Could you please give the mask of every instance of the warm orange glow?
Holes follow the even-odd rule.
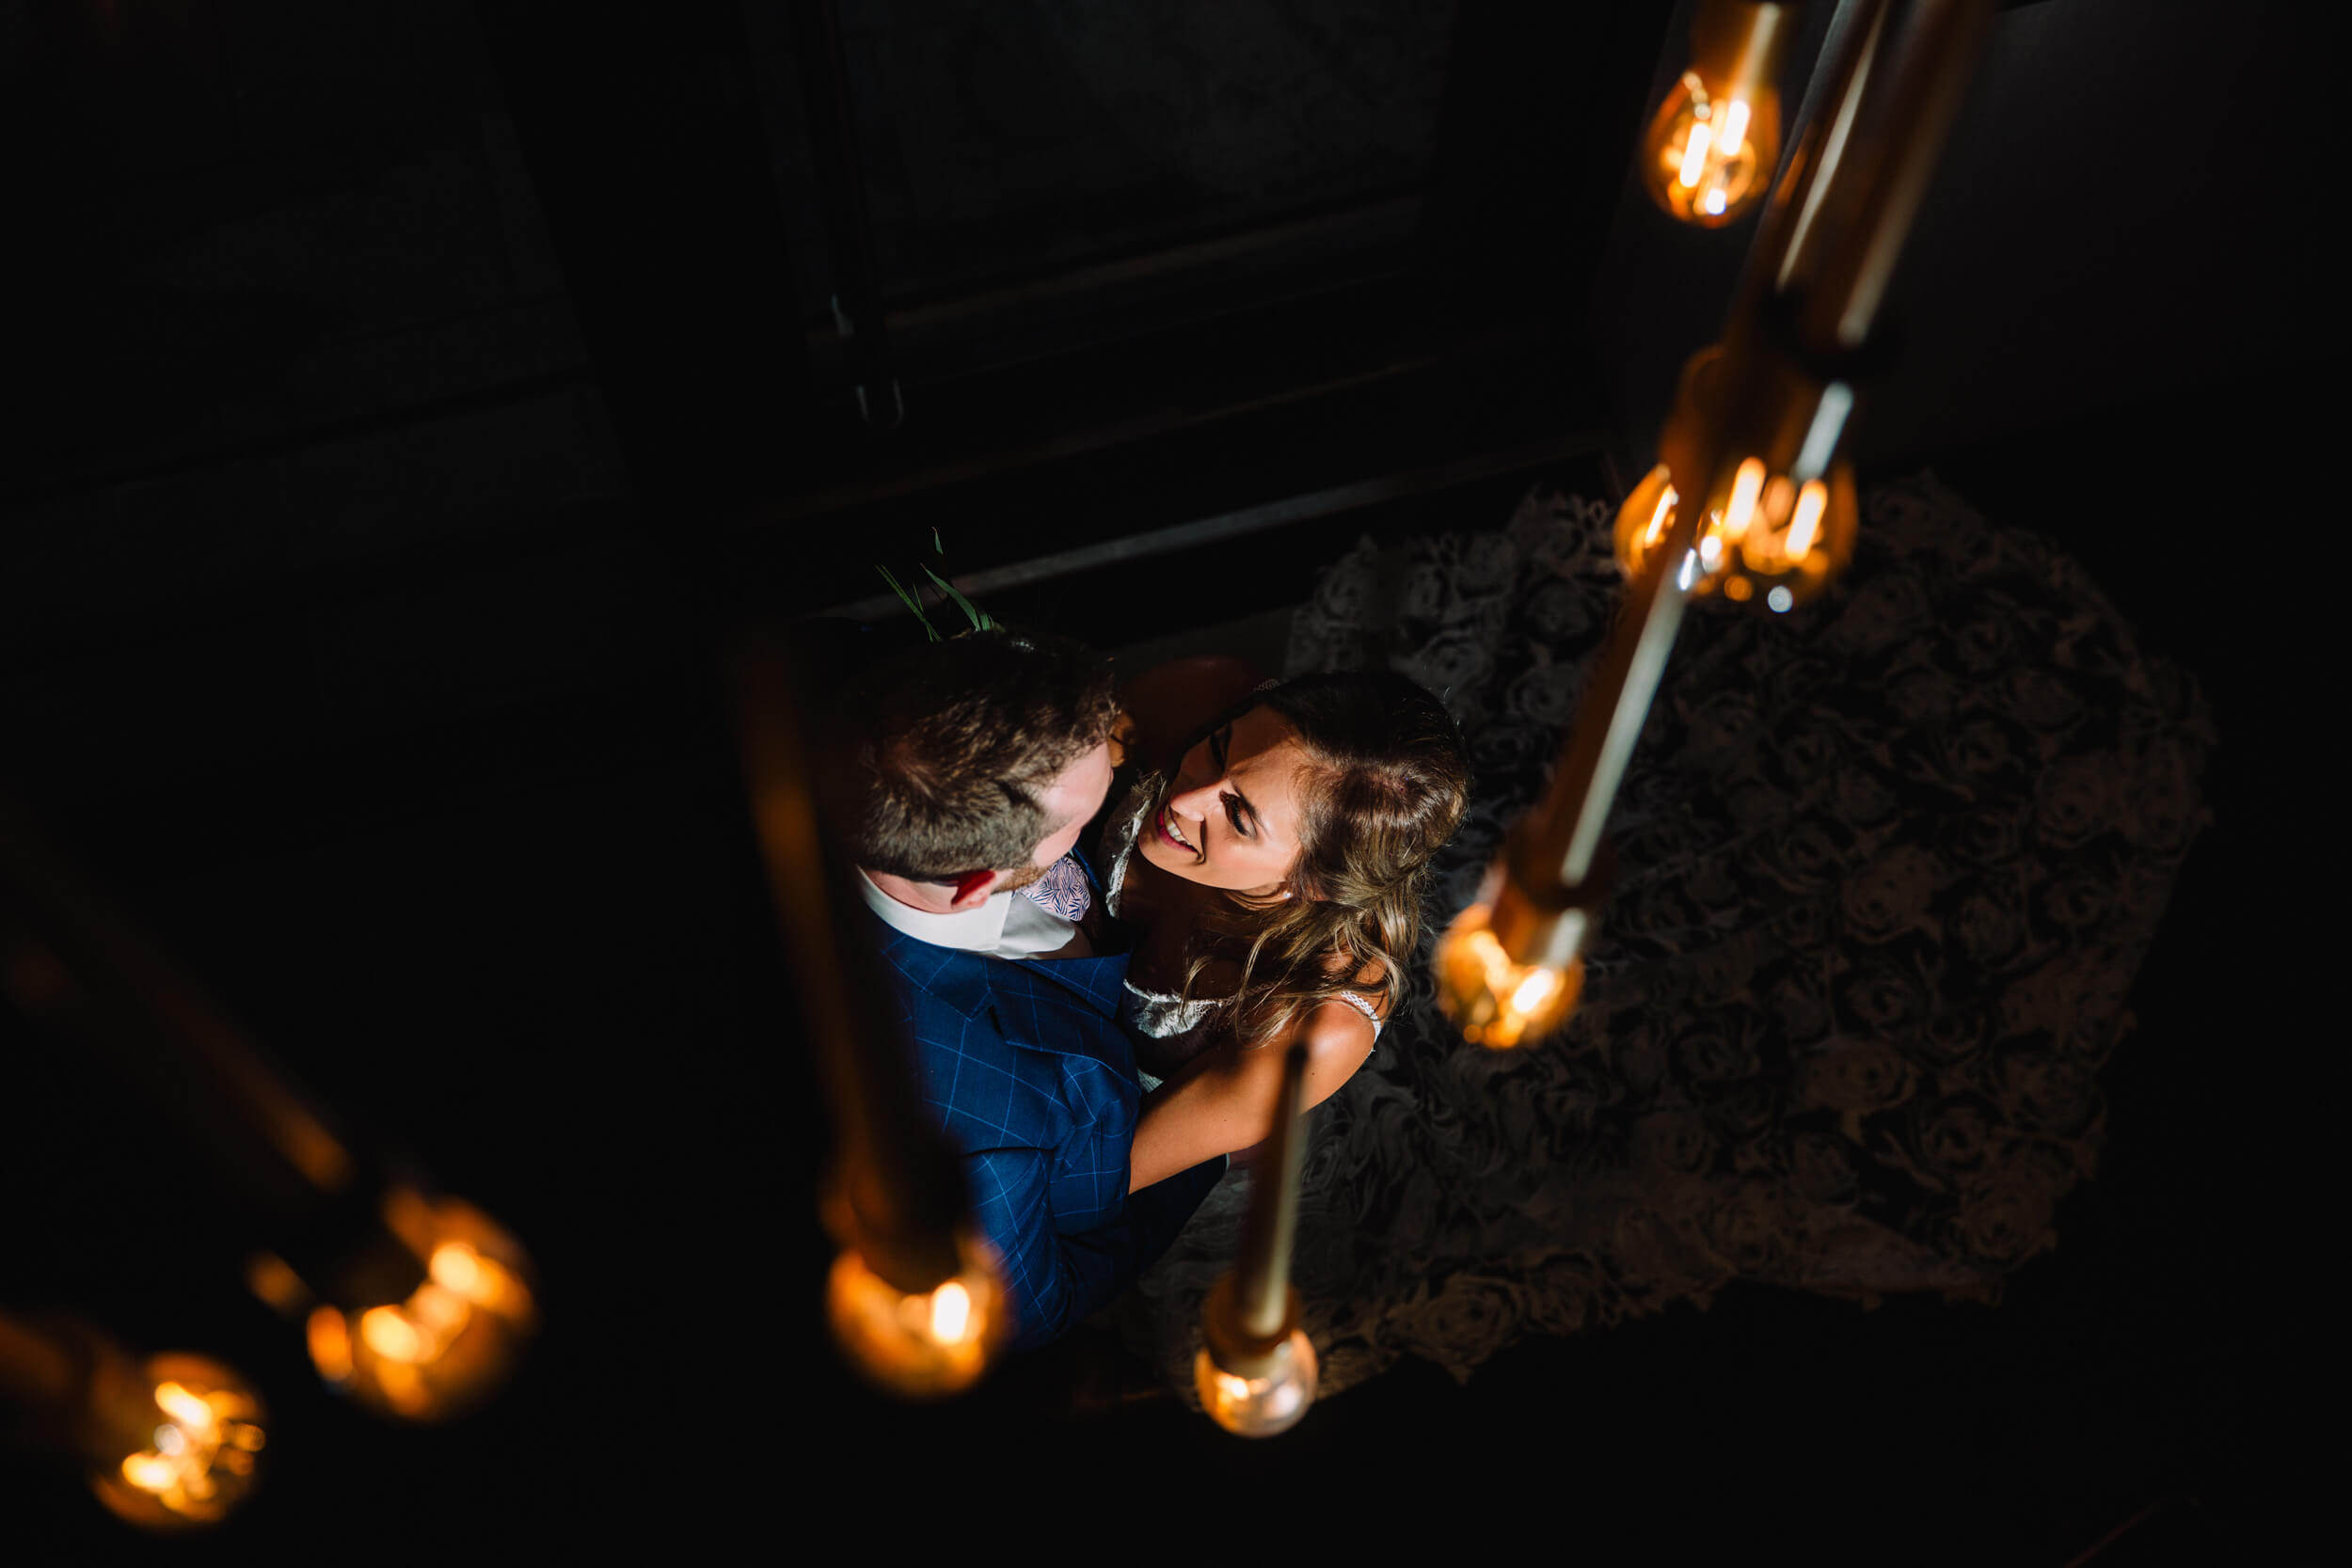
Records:
[[[90,1477],[93,1489],[109,1510],[127,1521],[148,1529],[173,1530],[215,1523],[241,1500],[260,1478],[256,1456],[265,1444],[262,1406],[238,1376],[215,1361],[184,1354],[154,1356],[145,1367],[151,1403],[146,1414],[125,1412],[133,1428],[151,1425],[151,1447],[123,1455]]]
[[[1736,157],[1742,149],[1745,131],[1751,116],[1751,107],[1744,100],[1735,97],[1728,102],[1723,116],[1723,129],[1716,142],[1716,150],[1719,157],[1727,159]]]
[[[1678,497],[1672,484],[1665,484],[1661,491],[1647,529],[1644,537],[1645,547],[1655,546],[1672,516]]]
[[[1436,966],[1439,1005],[1470,1041],[1496,1048],[1511,1048],[1547,1034],[1566,1018],[1581,990],[1582,965],[1578,959],[1565,971],[1515,963],[1487,925],[1489,911],[1485,905],[1473,905],[1458,918],[1438,943]]]
[[[1677,578],[1694,597],[1720,592],[1739,604],[1762,599],[1765,607],[1780,612],[1811,596],[1834,578],[1850,554],[1858,519],[1850,465],[1836,461],[1825,477],[1798,485],[1788,472],[1775,472],[1767,457],[1751,453],[1730,470],[1726,485],[1716,493],[1721,508],[1707,513]],[[1626,498],[1617,517],[1613,537],[1620,564],[1629,577],[1639,577],[1672,528],[1678,500],[1665,464],[1656,465]],[[1774,589],[1788,590],[1775,600]]]
[[[386,1226],[412,1256],[423,1276],[405,1299],[348,1309],[324,1305],[311,1311],[307,1327],[310,1357],[324,1379],[381,1412],[418,1421],[452,1416],[482,1399],[503,1380],[536,1326],[535,1303],[522,1274],[528,1263],[514,1240],[474,1207],[453,1198],[432,1200],[403,1188],[387,1196]]]
[[[385,1306],[368,1309],[359,1319],[360,1339],[368,1348],[391,1360],[407,1363],[419,1362],[437,1353],[439,1347],[418,1328],[400,1308]]]
[[[1226,1430],[1244,1436],[1271,1436],[1289,1429],[1302,1418],[1314,1400],[1318,1383],[1318,1365],[1312,1345],[1303,1329],[1294,1329],[1286,1341],[1275,1351],[1275,1365],[1264,1376],[1240,1377],[1219,1367],[1206,1347],[1198,1353],[1195,1365],[1196,1386],[1205,1414]]]
[[[1705,122],[1699,122],[1689,126],[1684,152],[1677,173],[1677,183],[1686,187],[1697,186],[1704,171],[1710,142],[1710,129]]]
[[[1767,469],[1762,458],[1751,456],[1742,461],[1736,471],[1731,495],[1723,518],[1722,531],[1724,536],[1736,543],[1746,533],[1755,515],[1756,504],[1765,487]]]
[[[1791,561],[1802,561],[1810,551],[1819,535],[1820,526],[1828,503],[1828,488],[1820,479],[1806,482],[1800,492],[1785,546],[1785,553]]]
[[[351,1378],[353,1368],[349,1332],[343,1314],[333,1307],[322,1306],[311,1311],[306,1325],[308,1346],[313,1364],[328,1384],[339,1385]]]
[[[932,1307],[930,1328],[933,1338],[944,1344],[958,1344],[966,1340],[972,1326],[971,1294],[959,1280],[949,1279],[932,1293]]]
[[[1619,510],[1615,527],[1614,542],[1619,562],[1629,576],[1638,576],[1647,556],[1659,546],[1673,522],[1678,499],[1676,487],[1669,482],[1669,471],[1663,464],[1658,464],[1633,488]]]
[[[1778,152],[1779,128],[1776,100],[1768,94],[1754,100],[1739,90],[1724,96],[1694,71],[1682,74],[1654,117],[1645,139],[1641,166],[1653,198],[1674,217],[1707,228],[1730,223],[1755,203],[1768,185]]]
[[[1012,1311],[993,1250],[974,1233],[957,1239],[962,1271],[928,1292],[903,1292],[875,1273],[853,1247],[842,1250],[828,1280],[828,1315],[837,1344],[863,1373],[886,1390],[910,1398],[933,1398],[960,1391],[977,1382],[1012,1328]]]

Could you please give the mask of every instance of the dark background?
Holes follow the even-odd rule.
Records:
[[[212,1540],[151,1548],[29,1461],[0,1473],[0,1543],[30,1560],[542,1556],[618,1544],[680,1560],[805,1548],[837,1527],[1048,1552],[1216,1553],[1237,1517],[1295,1520],[1305,1540],[1391,1544],[1423,1524],[1474,1552],[1529,1527],[1564,1555],[1778,1541],[1835,1558],[2057,1563],[2134,1561],[2281,1560],[2344,1459],[2327,1259],[2332,1200],[2334,825],[2316,760],[2335,708],[2323,633],[2336,566],[2325,367],[2342,346],[2316,239],[2327,211],[2300,29],[2287,8],[2058,0],[2004,8],[1895,302],[1903,352],[1856,437],[1867,478],[1927,463],[1991,516],[2053,535],[2215,703],[2211,805],[2111,1067],[2108,1153],[1999,1308],[1892,1300],[1875,1310],[1756,1289],[1582,1338],[1521,1344],[1462,1386],[1414,1363],[1334,1400],[1278,1442],[1232,1441],[1166,1401],[1086,1414],[1078,1350],[1009,1367],[978,1396],[912,1413],[863,1395],[829,1359],[813,1316],[825,1253],[810,1198],[825,1135],[750,833],[711,652],[738,624],[861,601],[939,531],[959,573],[1297,499],[1300,522],[1005,592],[992,608],[1121,648],[1295,604],[1356,532],[1497,526],[1535,479],[1597,494],[1642,462],[1681,359],[1711,336],[1753,226],[1680,230],[1627,184],[1632,137],[1678,58],[1688,6],[1310,1],[1228,7],[352,4],[13,0],[0,9],[14,259],[0,588],[0,770],[65,847],[193,967],[357,1138],[400,1144],[522,1236],[547,1276],[547,1332],[502,1401],[444,1430],[391,1431],[315,1391],[294,1334],[242,1292],[237,1265],[268,1229],[93,1055],[0,1009],[7,1213],[0,1306],[74,1310],[138,1349],[201,1348],[252,1372],[277,1410],[270,1490]],[[1788,65],[1792,106],[1834,6],[1819,3]]]

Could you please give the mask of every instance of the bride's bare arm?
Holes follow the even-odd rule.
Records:
[[[1246,661],[1224,656],[1202,656],[1166,662],[1144,672],[1120,689],[1120,702],[1134,727],[1128,749],[1146,770],[1167,770],[1176,763],[1172,753],[1190,735],[1249,692],[1261,678]]]
[[[1131,1155],[1131,1191],[1138,1190],[1216,1156],[1252,1148],[1268,1135],[1280,1085],[1284,1052],[1276,1041],[1253,1048],[1235,1041],[1203,1052],[1180,1075],[1145,1099]],[[1344,1001],[1319,1005],[1297,1032],[1310,1050],[1303,1101],[1310,1107],[1328,1097],[1369,1058],[1375,1038],[1371,1021]]]

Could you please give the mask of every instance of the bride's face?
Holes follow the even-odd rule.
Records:
[[[1157,868],[1207,885],[1264,897],[1278,894],[1299,855],[1300,789],[1307,771],[1307,757],[1290,723],[1273,711],[1259,706],[1195,746],[1182,760],[1161,808],[1142,824],[1137,848]]]

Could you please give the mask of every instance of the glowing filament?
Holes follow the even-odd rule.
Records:
[[[175,1381],[167,1380],[156,1386],[155,1397],[156,1404],[180,1426],[193,1434],[208,1434],[215,1424],[215,1413],[209,1404]]]
[[[1438,957],[1441,1005],[1470,1041],[1497,1048],[1512,1047],[1550,1026],[1573,1003],[1581,987],[1581,964],[1573,964],[1565,971],[1514,962],[1495,934],[1484,925],[1484,907],[1473,906],[1441,942]]]
[[[1541,1008],[1562,985],[1561,977],[1548,969],[1536,969],[1511,993],[1510,1006],[1521,1014],[1533,1014]]]
[[[1702,121],[1693,124],[1690,132],[1677,177],[1678,183],[1685,188],[1695,188],[1705,168],[1711,135],[1710,128]]]
[[[1303,1329],[1295,1329],[1275,1354],[1274,1365],[1262,1376],[1242,1376],[1218,1366],[1207,1347],[1196,1354],[1195,1386],[1201,1399],[1203,1412],[1219,1426],[1241,1436],[1272,1436],[1297,1423],[1312,1402],[1319,1382],[1319,1370],[1312,1345]]]
[[[1742,461],[1737,471],[1723,523],[1723,533],[1736,544],[1745,535],[1755,516],[1757,501],[1763,491],[1767,475],[1766,465],[1758,458],[1752,456]]]
[[[125,1455],[110,1468],[92,1478],[94,1487],[106,1506],[130,1522],[151,1528],[177,1528],[218,1520],[250,1485],[256,1471],[255,1453],[264,1446],[258,1401],[237,1386],[209,1386],[211,1376],[226,1376],[226,1370],[194,1357],[167,1354],[149,1362],[153,1410],[164,1418],[151,1430],[151,1447]]]
[[[308,1347],[313,1362],[323,1377],[331,1384],[342,1384],[352,1376],[354,1366],[347,1320],[335,1307],[322,1305],[311,1311],[307,1325]]]
[[[930,1327],[932,1335],[944,1344],[958,1344],[966,1338],[971,1325],[971,1298],[968,1291],[961,1282],[952,1279],[944,1283],[933,1292]]]
[[[1645,549],[1655,546],[1660,539],[1677,499],[1677,492],[1672,485],[1667,485],[1661,493],[1645,535]]]
[[[1800,493],[1785,547],[1787,555],[1792,560],[1801,561],[1808,554],[1817,539],[1828,501],[1828,488],[1820,479],[1806,482]]]
[[[1718,156],[1727,160],[1737,156],[1741,148],[1744,135],[1751,114],[1750,107],[1744,100],[1733,98],[1725,107],[1723,129],[1718,147]],[[1686,177],[1684,183],[1695,183]]]
[[[994,1253],[974,1235],[958,1235],[957,1249],[963,1270],[927,1291],[903,1291],[877,1274],[853,1246],[838,1254],[827,1286],[828,1318],[834,1338],[863,1374],[894,1393],[925,1399],[960,1391],[980,1377],[1012,1323]]]
[[[390,1307],[375,1307],[363,1313],[359,1321],[360,1338],[369,1348],[390,1361],[414,1364],[427,1359],[438,1349],[400,1309]]]

